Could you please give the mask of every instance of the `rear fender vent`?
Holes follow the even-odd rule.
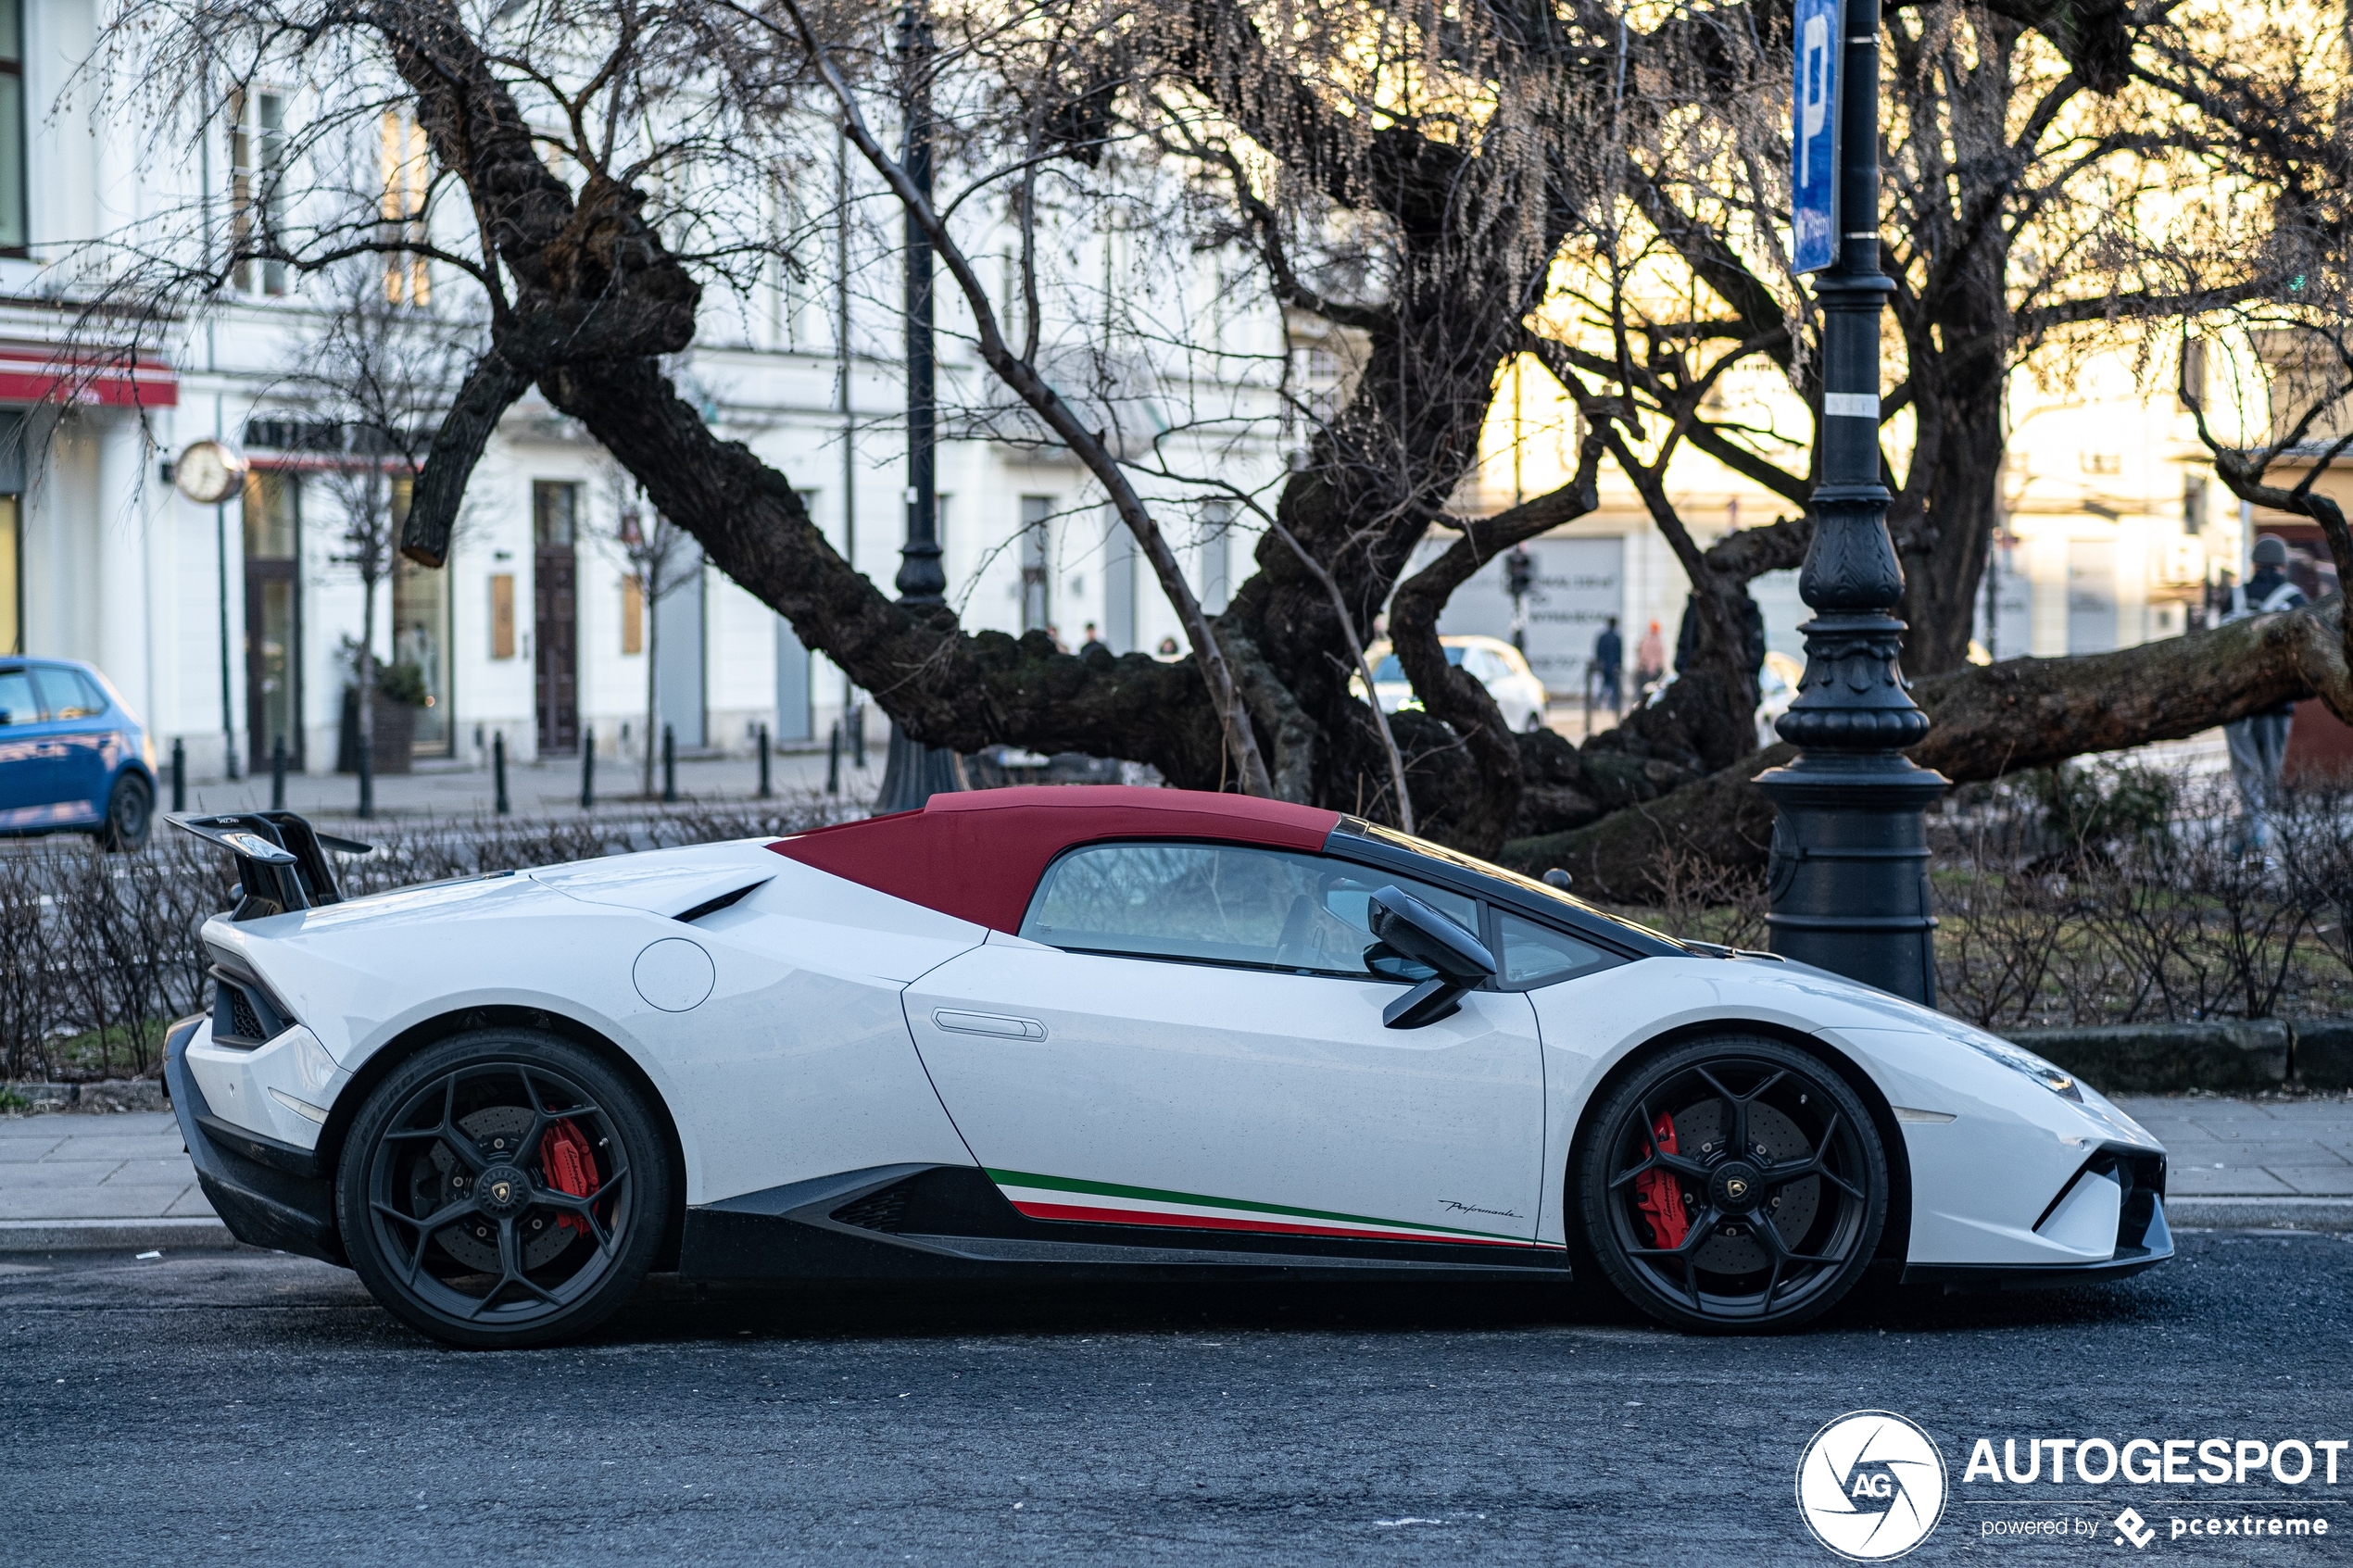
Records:
[[[830,1217],[837,1223],[887,1234],[900,1234],[904,1229],[908,1195],[906,1185],[901,1182],[870,1194],[832,1211]]]

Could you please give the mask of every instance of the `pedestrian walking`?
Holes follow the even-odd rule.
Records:
[[[1622,713],[1622,682],[1623,643],[1617,629],[1617,617],[1606,617],[1604,627],[1595,639],[1592,663],[1596,681],[1613,716]]]
[[[1665,678],[1665,651],[1659,621],[1654,620],[1649,622],[1647,631],[1638,644],[1634,674],[1634,700],[1638,704],[1646,699]]]
[[[2270,815],[2275,803],[2296,704],[2287,701],[2224,726],[2231,772],[2248,816],[2247,848],[2259,851],[2269,847],[2271,834]],[[2274,534],[2259,537],[2250,555],[2255,570],[2243,587],[2233,590],[2228,621],[2301,607],[2308,598],[2286,575],[2288,554],[2285,543]]]

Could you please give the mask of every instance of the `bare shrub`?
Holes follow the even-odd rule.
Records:
[[[2246,851],[2234,796],[2220,777],[2164,779],[2141,769],[2107,764],[2002,783],[1958,797],[1934,831],[1939,1006],[1988,1028],[2274,1016],[2283,1011],[2342,1011],[2353,995],[2343,942],[2344,861],[2344,797],[2292,801],[2282,860]]]

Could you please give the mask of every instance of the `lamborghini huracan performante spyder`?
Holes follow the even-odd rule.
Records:
[[[2102,1279],[2169,1258],[2162,1147],[2101,1096],[2007,1042],[1870,988],[1773,956],[1674,941],[1499,868],[1335,812],[1219,794],[1064,786],[943,795],[924,809],[783,838],[659,851],[342,898],[330,856],[357,849],[285,813],[173,818],[236,856],[236,907],[205,923],[216,1005],[170,1032],[169,1087],[205,1192],[237,1236],[352,1267],[385,1307],[425,1333],[462,1346],[524,1346],[578,1333],[616,1309],[648,1272],[765,1279],[1200,1278],[1604,1281],[1659,1320],[1695,1330],[1785,1327],[1825,1311],[1876,1261],[1944,1286]]]

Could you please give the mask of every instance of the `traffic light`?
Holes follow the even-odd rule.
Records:
[[[1505,572],[1508,594],[1515,598],[1524,597],[1531,591],[1535,583],[1535,565],[1532,558],[1524,546],[1516,546],[1505,558]]]

